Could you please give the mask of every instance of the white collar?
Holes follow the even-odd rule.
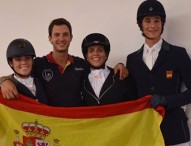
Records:
[[[107,77],[110,71],[106,65],[104,69],[95,69],[91,68],[91,72],[90,75],[92,76],[103,75],[105,79]]]
[[[162,44],[162,37],[158,42],[151,47],[149,47],[145,42],[144,45],[144,52],[152,51],[159,52],[161,48]]]
[[[33,77],[29,76],[28,78],[21,78],[15,75],[14,74],[14,78],[21,83],[25,85],[29,85],[33,84]]]

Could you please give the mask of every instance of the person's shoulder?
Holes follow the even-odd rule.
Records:
[[[74,64],[87,64],[85,60],[82,58],[77,56],[71,55],[72,59],[73,57]]]
[[[114,69],[112,67],[108,66],[107,67],[110,71],[113,75],[114,73]]]
[[[45,56],[41,56],[43,57],[38,57],[34,58],[35,63],[36,62],[39,62],[45,60],[47,60],[47,57]]]
[[[143,49],[139,49],[127,55],[129,56],[133,56],[139,53],[141,53],[139,52]]]
[[[171,44],[172,43],[165,42],[165,44],[163,44],[163,49],[167,51],[165,52],[168,52],[169,55],[175,58],[177,58],[178,55],[180,60],[180,58],[184,58],[188,56],[189,56],[186,49],[184,47]]]
[[[184,47],[180,46],[178,46],[170,44],[170,46],[171,46],[173,50],[181,51],[186,50]]]
[[[189,56],[188,55],[187,51],[184,47],[175,45],[169,44],[170,51],[172,55],[176,57],[179,56],[179,58],[183,57],[184,59],[185,56]]]
[[[134,58],[138,55],[143,52],[143,49],[142,48],[138,49],[138,50],[131,53],[127,55],[128,60],[129,59]]]
[[[35,69],[43,66],[48,62],[46,56],[42,56],[44,57],[38,57],[34,58],[33,67],[33,69]]]
[[[130,66],[134,64],[133,62],[137,59],[141,57],[142,57],[143,51],[143,45],[141,48],[136,51],[133,52],[129,54],[128,55],[126,59],[126,67],[130,68]]]
[[[164,44],[165,48],[167,46],[169,46],[171,52],[172,51],[176,51],[174,52],[179,51],[181,51],[179,52],[187,50],[184,48],[184,47],[176,45],[174,45],[168,42],[164,41],[165,46]]]
[[[77,56],[70,55],[72,56],[70,57],[72,57],[74,61],[74,65],[78,66],[82,66],[86,68],[87,67],[88,67],[87,61],[84,60],[84,59]]]
[[[82,58],[77,56],[71,55],[71,56],[74,60],[75,61],[79,61],[84,62],[86,61]]]

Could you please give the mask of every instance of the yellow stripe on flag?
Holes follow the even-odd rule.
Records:
[[[39,104],[37,104],[27,97],[23,97],[18,100],[10,101],[4,99],[0,96],[0,145],[5,146],[76,146],[164,146],[164,141],[160,129],[160,124],[163,117],[158,112],[149,107],[148,101],[150,97],[146,97],[140,100],[110,105],[91,107],[67,108],[61,108],[51,107]],[[28,112],[28,107],[32,111]]]

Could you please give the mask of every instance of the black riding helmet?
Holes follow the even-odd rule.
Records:
[[[7,59],[7,61],[9,65],[17,75],[22,76],[22,75],[16,72],[10,64],[10,60],[11,62],[13,58],[16,57],[27,56],[31,56],[32,58],[36,57],[36,54],[34,49],[32,45],[29,41],[25,39],[19,38],[20,39],[16,39],[12,41],[9,45],[7,49],[6,55]],[[25,75],[24,77],[26,77]]]
[[[20,39],[16,39],[11,42],[8,47],[7,50],[6,54],[7,60],[8,61],[14,57],[27,56],[37,57],[36,56],[36,54],[34,49],[32,45],[29,41],[25,39],[19,38]]]
[[[85,59],[87,59],[86,56],[88,47],[92,45],[103,45],[104,47],[105,52],[107,53],[107,57],[108,57],[110,50],[110,43],[107,37],[100,33],[92,33],[88,35],[84,38],[84,39],[81,46],[83,55]]]
[[[159,1],[155,0],[145,0],[145,1],[141,3],[137,11],[137,23],[141,31],[142,31],[142,21],[145,16],[153,15],[157,15],[161,17],[162,25],[162,29],[161,34],[162,34],[164,27],[164,26],[166,19],[166,14],[165,10],[163,6]]]

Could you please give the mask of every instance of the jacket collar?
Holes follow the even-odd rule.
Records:
[[[161,47],[161,51],[160,49],[158,57],[154,65],[152,70],[153,70],[164,61],[167,57],[167,55],[170,50],[170,44],[163,39],[162,45]],[[144,45],[142,45],[142,46],[136,53],[136,60],[142,64],[142,65],[144,64],[146,66],[142,59],[143,55]]]
[[[170,51],[169,43],[167,42],[163,39],[162,38],[162,42],[163,40],[161,50],[168,51]],[[143,54],[144,44],[143,44],[141,48],[137,51],[137,54],[141,54],[142,55]]]

